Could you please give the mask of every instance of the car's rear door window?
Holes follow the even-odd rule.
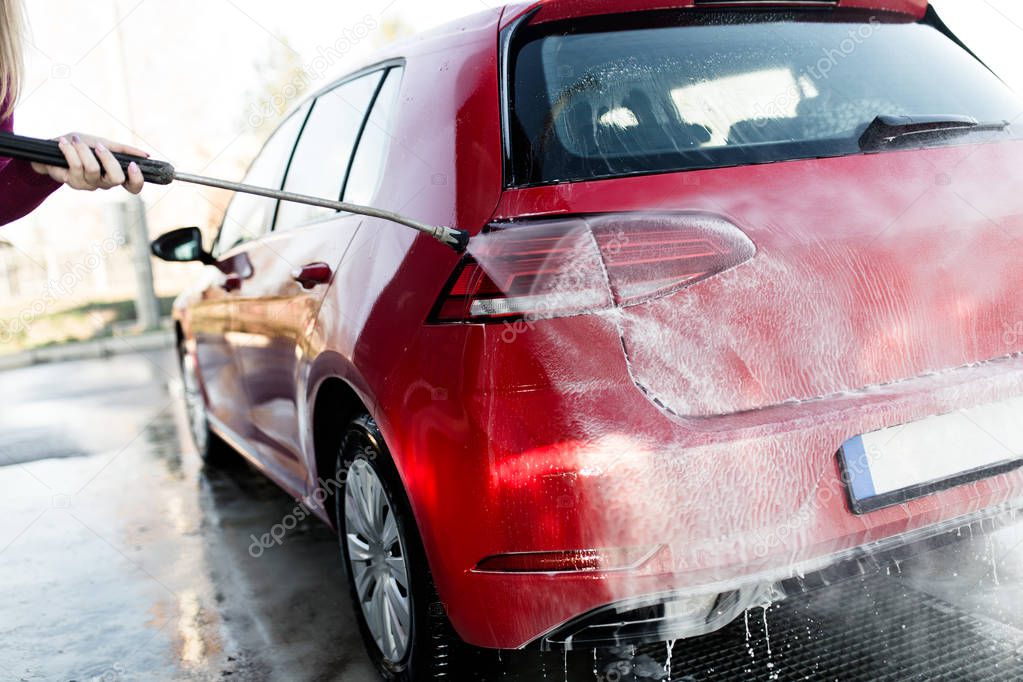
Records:
[[[378,88],[383,73],[378,71],[344,83],[317,97],[297,144],[287,174],[284,186],[286,191],[334,200],[340,199],[353,152],[373,97]],[[283,201],[278,210],[274,230],[285,230],[336,213],[331,209]]]
[[[269,231],[277,205],[277,200],[243,193],[236,193],[228,207],[214,247],[214,255],[220,255],[248,241],[259,238]],[[286,119],[271,136],[249,168],[244,180],[247,184],[280,189],[288,162],[294,148],[296,139],[309,111],[308,105],[304,105]]]
[[[351,203],[366,205],[372,205],[381,182],[387,155],[392,143],[398,103],[399,90],[403,69],[397,67],[389,70],[376,98],[359,141],[344,191],[344,200]]]
[[[966,115],[984,122],[1016,121],[1023,109],[1013,94],[974,57],[935,27],[886,14],[843,11],[764,12],[745,10],[650,13],[529,27],[520,30],[512,52],[510,89],[511,185],[525,185],[857,153],[859,137],[878,115]]]

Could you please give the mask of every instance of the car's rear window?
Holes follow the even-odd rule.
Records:
[[[509,184],[519,186],[859,153],[858,139],[878,115],[967,115],[981,122],[1017,121],[1023,107],[1011,91],[963,48],[933,26],[858,11],[756,12],[689,10],[525,27],[516,34],[510,59],[509,117],[511,156]]]

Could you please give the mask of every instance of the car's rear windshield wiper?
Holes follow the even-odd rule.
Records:
[[[880,115],[873,120],[859,139],[860,149],[864,151],[875,151],[915,142],[939,141],[948,138],[978,132],[1004,131],[1011,124],[1007,121],[982,123],[971,117],[965,116],[900,116]]]

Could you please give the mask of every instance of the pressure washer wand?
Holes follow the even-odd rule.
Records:
[[[208,186],[290,202],[322,207],[344,212],[378,218],[406,226],[428,235],[459,252],[465,251],[470,235],[465,231],[445,226],[429,225],[391,211],[261,187],[204,176],[177,172],[170,163],[127,154],[112,153],[126,172],[130,162],[135,162],[139,167],[146,181],[154,184],[167,185],[176,180],[183,182]],[[40,139],[0,132],[0,156],[66,168],[68,164],[56,141]]]

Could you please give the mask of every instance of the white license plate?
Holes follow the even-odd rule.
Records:
[[[1023,397],[928,418],[854,437],[845,443],[840,452],[840,458],[854,513],[865,513],[986,477],[1006,472],[1023,465]]]

